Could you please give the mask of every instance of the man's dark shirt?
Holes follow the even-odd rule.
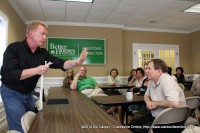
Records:
[[[36,75],[26,79],[22,80],[20,80],[21,75],[23,70],[37,67],[40,65],[44,65],[46,60],[48,63],[49,61],[53,63],[50,67],[51,68],[56,68],[64,70],[63,68],[64,60],[59,59],[53,56],[46,51],[46,49],[38,47],[34,53],[32,52],[25,39],[24,41],[20,42],[16,42],[9,45],[4,53],[3,65],[1,69],[1,74],[2,78],[1,79],[2,83],[11,89],[24,93],[28,93],[32,92],[36,85],[41,75]]]

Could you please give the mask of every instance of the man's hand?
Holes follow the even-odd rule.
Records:
[[[35,103],[37,104],[35,105],[38,110],[42,110],[43,106],[44,105],[40,105],[43,103],[39,100],[38,99]]]
[[[43,75],[48,71],[49,67],[49,65],[41,65],[37,67],[36,68],[37,74],[39,75]]]
[[[74,79],[71,84],[70,87],[72,90],[77,90],[77,85],[78,79],[80,75],[79,72],[78,72],[74,78]]]
[[[73,67],[81,65],[86,59],[88,53],[86,48],[84,48],[79,58],[80,59],[74,60],[66,60],[63,66],[64,69],[66,70],[70,68],[74,68]]]
[[[75,77],[78,79],[78,78],[80,75],[78,71]]]
[[[147,109],[152,110],[157,108],[156,103],[157,102],[149,101],[147,102],[146,103]]]
[[[86,59],[88,52],[86,48],[84,48],[78,60],[77,61],[77,65],[81,65]]]

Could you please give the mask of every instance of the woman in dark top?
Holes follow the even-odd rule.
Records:
[[[176,74],[174,76],[177,78],[178,82],[179,83],[180,83],[184,84],[185,78],[183,72],[184,74],[184,71],[182,67],[177,67],[176,70]]]
[[[130,75],[128,79],[128,83],[134,78],[136,78],[136,69],[132,69],[130,73]]]

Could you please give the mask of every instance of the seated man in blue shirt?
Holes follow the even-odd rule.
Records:
[[[104,95],[102,89],[99,88],[98,84],[93,78],[89,77],[86,76],[87,70],[85,66],[81,66],[80,65],[79,70],[75,77],[74,78],[73,82],[71,84],[70,88],[73,90],[77,90],[89,97],[96,95]]]

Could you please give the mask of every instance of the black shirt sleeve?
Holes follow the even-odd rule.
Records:
[[[45,50],[47,49],[42,49],[46,54],[46,61],[49,62],[49,61],[53,63],[54,64],[50,65],[50,68],[56,69],[60,69],[64,71],[66,70],[63,68],[64,64],[65,61],[56,57],[52,55],[47,51]]]

